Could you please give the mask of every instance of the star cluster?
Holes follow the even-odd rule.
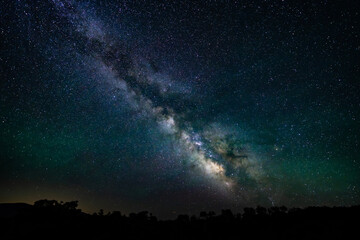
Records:
[[[246,206],[271,205],[301,206],[316,205],[345,205],[360,204],[359,120],[360,114],[359,83],[359,7],[354,3],[327,2],[249,1],[205,1],[197,3],[190,1],[77,1],[69,0],[23,1],[19,0],[5,4],[1,12],[1,32],[3,37],[1,55],[1,187],[0,202],[33,201],[40,198],[77,199],[85,210],[92,211],[101,208],[109,210],[120,209],[125,212],[147,209],[161,216],[170,217],[180,212],[193,213],[201,210],[238,209]]]

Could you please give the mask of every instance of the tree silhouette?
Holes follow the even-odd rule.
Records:
[[[234,215],[230,209],[223,209],[218,216],[212,211],[208,212],[202,211],[199,216],[180,215],[174,220],[158,221],[156,217],[144,210],[138,213],[131,213],[126,216],[117,211],[104,215],[103,209],[92,215],[83,213],[79,210],[77,201],[63,202],[44,199],[35,202],[33,206],[26,207],[19,205],[23,210],[14,217],[0,217],[3,239],[20,239],[31,237],[45,236],[49,238],[63,239],[72,236],[77,238],[92,239],[114,238],[129,239],[242,239],[265,239],[347,239],[358,231],[357,222],[352,220],[358,217],[360,213],[360,206],[348,207],[337,207],[333,208],[325,207],[292,208],[288,210],[285,206],[266,208],[259,206],[255,208],[244,208],[243,214],[238,213]],[[0,213],[4,211],[0,205]]]

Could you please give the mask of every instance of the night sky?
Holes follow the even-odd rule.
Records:
[[[79,200],[81,208],[88,212],[118,210],[125,213],[147,210],[162,218],[173,218],[179,214],[229,208],[238,211],[244,207],[281,205],[303,207],[311,205],[360,205],[360,7],[357,1],[163,1],[120,1],[16,0],[1,1],[0,12],[1,50],[0,87],[0,202],[33,202],[39,199]]]

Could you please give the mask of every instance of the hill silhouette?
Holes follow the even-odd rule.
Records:
[[[0,221],[2,239],[23,239],[27,238],[42,239],[66,239],[70,238],[91,239],[346,239],[359,234],[358,229],[360,206],[344,207],[309,207],[304,209],[296,208],[276,207],[266,208],[259,206],[255,208],[244,208],[243,213],[232,213],[230,209],[225,209],[218,215],[213,212],[200,212],[198,216],[180,215],[175,220],[159,220],[146,210],[138,213],[131,213],[127,216],[118,211],[111,212],[105,214],[103,210],[93,214],[87,214],[78,209],[78,201],[62,202],[47,199],[37,201],[32,205],[20,203],[12,204],[0,204]]]

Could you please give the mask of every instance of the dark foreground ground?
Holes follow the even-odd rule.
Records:
[[[92,215],[86,214],[77,209],[77,202],[59,203],[57,201],[41,200],[32,205],[24,204],[0,204],[0,239],[127,239],[267,239],[360,239],[360,206],[346,207],[309,207],[305,209],[288,209],[284,207],[274,207],[267,209],[262,207],[252,208],[245,208],[243,214],[234,214],[229,210],[223,210],[221,214],[216,216],[214,212],[201,212],[199,216],[178,215],[177,220],[161,221],[147,212],[133,213],[128,216],[124,216],[119,211],[105,214],[101,211]]]

